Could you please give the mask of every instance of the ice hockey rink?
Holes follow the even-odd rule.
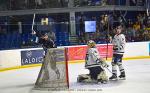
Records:
[[[126,80],[110,81],[106,84],[80,84],[75,81],[78,79],[76,79],[79,74],[84,74],[88,73],[88,70],[84,69],[84,63],[73,64],[69,64],[69,79],[70,87],[69,91],[55,91],[37,90],[33,90],[34,84],[37,78],[40,68],[40,66],[38,67],[25,68],[21,69],[13,70],[8,71],[0,72],[0,93],[57,93],[55,92],[62,93],[105,93],[150,93],[150,59],[140,59],[136,60],[124,60],[123,64],[124,64],[126,72],[127,79]],[[109,77],[112,74],[106,70]],[[111,66],[108,68],[111,69]],[[110,62],[107,63],[110,64]]]

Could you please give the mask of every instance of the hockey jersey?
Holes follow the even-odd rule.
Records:
[[[85,68],[89,68],[93,67],[100,66],[100,56],[98,51],[97,48],[89,48],[87,51],[85,61]]]
[[[113,47],[113,54],[124,54],[124,52],[126,41],[124,34],[118,34],[120,35],[115,35],[112,41]]]

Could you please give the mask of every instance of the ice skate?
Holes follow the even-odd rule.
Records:
[[[91,84],[97,84],[99,82],[97,80],[93,79],[92,80],[89,74],[82,74],[77,77],[77,81],[78,83]]]
[[[114,74],[108,79],[111,80],[118,80],[117,76],[118,75]]]
[[[120,81],[121,80],[125,80],[126,79],[125,72],[122,72],[119,76]]]

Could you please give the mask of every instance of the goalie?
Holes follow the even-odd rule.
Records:
[[[92,40],[90,40],[90,42],[89,40],[87,44],[88,46],[88,47],[85,59],[85,68],[89,70],[89,74],[83,74],[78,76],[77,81],[77,82],[88,83],[93,82],[97,83],[99,82],[103,83],[107,83],[108,79],[108,78],[104,69],[104,67],[108,67],[108,63],[107,65],[104,59],[100,57],[99,53],[96,47],[96,43]]]

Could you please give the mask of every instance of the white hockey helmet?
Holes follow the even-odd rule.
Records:
[[[95,47],[96,45],[96,44],[93,40],[89,40],[87,44],[89,47]]]

